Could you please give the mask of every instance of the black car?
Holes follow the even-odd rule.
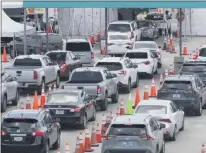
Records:
[[[49,109],[51,114],[60,124],[65,125],[65,124],[72,125],[79,125],[81,129],[85,129],[87,121],[95,121],[96,119],[96,101],[89,96],[85,91],[81,90],[73,90],[69,91],[65,90],[59,90],[57,91],[53,91],[49,96],[47,99],[46,103],[44,106],[45,109]]]
[[[202,82],[198,75],[194,74],[188,75],[182,74],[177,75],[169,76],[170,77],[166,78],[157,94],[157,98],[160,99],[168,100],[172,100],[177,106],[179,108],[183,107],[185,112],[194,112],[196,116],[201,116],[203,107],[206,103],[206,87]]]
[[[56,122],[52,117],[48,111],[42,110],[11,110],[6,116],[3,120],[1,127],[1,149],[2,153],[37,153],[47,153],[49,152],[49,148],[51,148],[55,150],[59,148],[60,146],[60,141],[61,131],[59,123]]]

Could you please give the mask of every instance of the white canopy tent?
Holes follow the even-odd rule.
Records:
[[[24,34],[24,24],[19,23],[14,21],[6,15],[6,14],[3,10],[2,8],[2,28],[1,35],[2,33],[1,37],[15,37],[13,36],[17,37],[25,35]],[[35,32],[35,28],[27,25],[26,28],[26,34],[31,34]]]
[[[23,8],[23,2],[2,2],[2,8]]]

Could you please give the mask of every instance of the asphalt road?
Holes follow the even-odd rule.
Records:
[[[204,109],[202,117],[187,116],[185,122],[185,129],[184,131],[179,133],[175,142],[167,142],[166,145],[166,153],[201,153],[201,147],[202,143],[206,143],[206,109],[205,111]],[[61,153],[65,153],[65,148],[66,142],[69,142],[70,146],[70,153],[74,153],[76,142],[76,137],[79,135],[80,131],[78,128],[73,127],[69,127],[67,128],[63,128],[62,130],[61,141],[61,148],[60,146]],[[158,74],[154,76],[157,90],[159,88],[159,84],[160,72],[164,73],[165,68],[169,68],[169,65],[173,63],[173,57],[175,56],[179,54],[174,55],[176,54],[170,54],[166,52],[162,52],[162,56],[163,66],[160,70],[159,68]],[[205,41],[206,38],[192,38],[194,39],[189,39],[184,43],[188,46],[188,50],[191,51],[199,47],[201,43]],[[141,99],[143,98],[143,94],[144,86],[145,85],[151,86],[151,79],[146,78],[142,77],[140,81],[139,88]],[[116,108],[121,104],[119,103],[115,104],[110,104],[108,110],[112,110],[115,114]],[[103,113],[107,113],[105,112],[97,112],[97,118],[96,122],[101,122],[102,117]],[[97,60],[101,57],[99,49],[98,50],[99,46],[95,51],[95,60]],[[120,99],[123,98],[126,106],[126,105],[128,98],[128,94],[120,94]],[[93,153],[100,153],[101,151],[101,144],[98,148],[94,148],[94,149]],[[159,39],[155,41],[160,45],[162,46],[163,45],[163,41],[160,37]],[[19,100],[23,101],[21,100],[26,101],[26,97],[24,93]],[[132,94],[132,98],[135,99],[135,89],[133,89],[131,93]],[[8,108],[7,112],[12,109],[16,109],[16,107],[10,106],[8,106]],[[88,122],[88,127],[91,129],[92,122]],[[178,49],[178,44],[177,43],[175,44],[176,52]],[[57,151],[55,151],[51,150],[50,153],[57,153]],[[9,64],[5,65],[4,63],[3,67],[7,67]],[[33,100],[33,96],[30,96],[30,99]],[[1,114],[4,116],[5,114],[6,113]]]

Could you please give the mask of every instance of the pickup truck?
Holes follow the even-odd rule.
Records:
[[[66,82],[62,87],[63,89],[68,90],[74,89],[74,90],[78,89],[83,90],[87,93],[88,93],[90,97],[94,98],[97,102],[97,106],[99,106],[101,111],[103,111],[107,110],[108,104],[108,98],[111,98],[112,102],[113,103],[117,103],[119,98],[118,86],[118,82],[116,80],[117,75],[116,74],[112,74],[107,68],[99,67],[81,67],[83,68],[78,68],[72,71],[69,81]]]
[[[20,55],[22,56],[18,56],[15,58],[12,66],[5,69],[5,73],[6,71],[10,76],[15,77],[16,77],[19,84],[19,89],[33,89],[37,90],[38,94],[40,94],[43,86],[46,87],[46,85],[52,85],[56,84],[57,89],[58,88],[60,84],[60,70],[58,65],[56,62],[52,62],[48,56],[42,55]]]

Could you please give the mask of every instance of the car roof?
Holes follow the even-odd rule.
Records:
[[[66,43],[67,42],[74,42],[78,43],[85,42],[90,42],[86,39],[78,38],[80,39],[67,39]]]
[[[25,118],[32,119],[36,119],[38,118],[40,114],[44,112],[44,110],[34,110],[30,109],[24,110],[18,109],[20,110],[12,110],[6,114],[8,115],[5,116],[5,119],[14,118]]]
[[[164,80],[167,81],[190,81],[194,79],[192,78],[196,75],[194,74],[180,74],[176,75],[169,76]]]
[[[142,49],[138,49],[128,50],[127,53],[136,53],[140,52],[143,53],[141,52],[148,53],[150,52],[150,49],[146,48],[140,48]]]
[[[134,22],[134,20],[123,20],[119,21],[114,21],[109,24],[118,24],[116,23],[121,24],[122,23],[123,24],[128,23],[128,24],[132,22]]]
[[[48,51],[46,54],[46,55],[50,53],[61,53],[70,52],[72,51],[60,50],[51,50],[53,51]]]
[[[156,42],[154,41],[139,41],[135,42],[135,44],[156,44]]]
[[[77,95],[81,94],[83,90],[76,90],[78,89],[74,90],[76,89],[66,90],[61,89],[59,90],[55,90],[50,93],[53,94],[77,94]]]
[[[154,99],[150,99],[148,100],[144,100],[140,101],[140,104],[139,102],[138,106],[145,105],[155,105],[159,106],[159,105],[163,106],[167,106],[170,105],[171,101],[170,100],[166,100]]]
[[[128,59],[130,58],[124,57],[105,57],[103,58],[96,63],[103,62],[120,62],[120,64],[123,60]]]
[[[97,71],[95,72],[106,70],[108,69],[104,67],[80,67],[75,69],[74,68],[73,72],[77,72],[88,71]]]
[[[21,59],[28,58],[37,59],[45,57],[45,55],[31,54],[33,55],[20,55],[15,58],[16,59]]]

